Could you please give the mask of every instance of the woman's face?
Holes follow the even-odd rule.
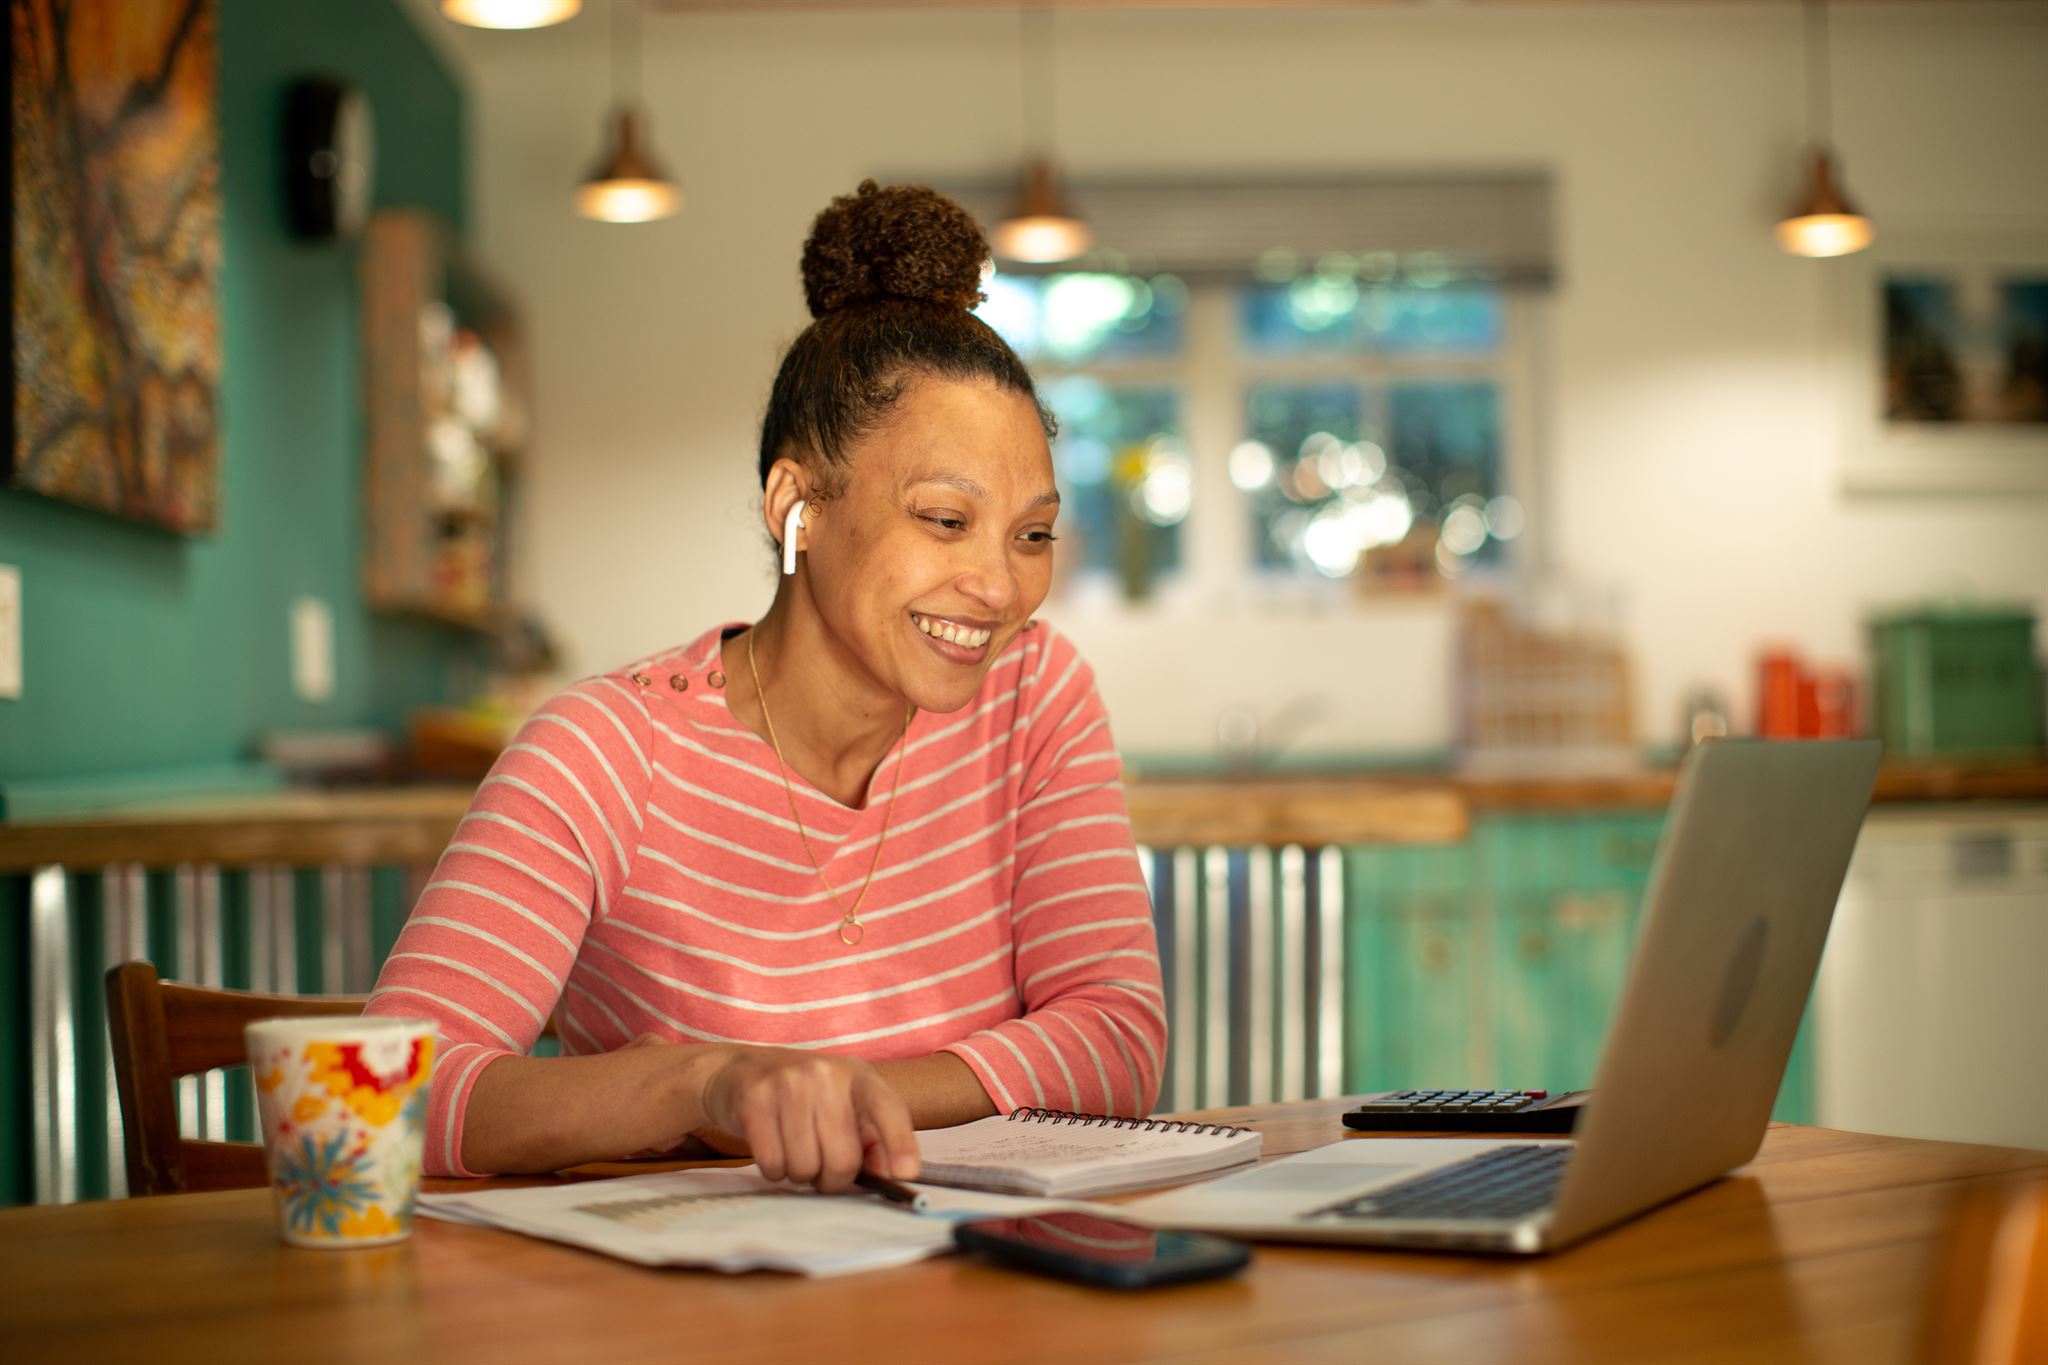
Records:
[[[1033,401],[990,383],[926,377],[913,380],[882,426],[850,450],[843,493],[806,517],[806,561],[809,589],[827,629],[850,662],[923,711],[954,712],[973,699],[992,661],[1021,631],[1048,591],[1052,567],[1052,535],[1058,502],[1049,448]]]

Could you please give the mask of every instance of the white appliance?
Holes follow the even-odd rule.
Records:
[[[1884,1134],[2048,1149],[2048,872],[2048,808],[2019,806],[1872,809],[1853,857],[1818,979],[1814,1009],[1816,1121],[1823,1126]]]

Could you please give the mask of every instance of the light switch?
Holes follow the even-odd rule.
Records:
[[[323,703],[332,700],[335,685],[332,612],[324,601],[316,597],[304,596],[293,600],[290,612],[293,687],[296,695],[306,702]]]
[[[19,568],[11,565],[0,565],[0,699],[20,699],[23,691],[23,667],[21,574]]]

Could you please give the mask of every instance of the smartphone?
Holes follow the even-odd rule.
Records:
[[[962,1250],[979,1253],[993,1261],[1019,1269],[1103,1287],[1134,1289],[1214,1278],[1240,1271],[1251,1259],[1247,1244],[1199,1233],[1159,1230],[1090,1214],[1062,1213],[1025,1218],[975,1220],[955,1225],[955,1242]]]

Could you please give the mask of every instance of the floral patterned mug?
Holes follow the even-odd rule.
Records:
[[[336,1016],[256,1021],[246,1026],[245,1035],[281,1232],[288,1244],[323,1248],[367,1247],[398,1241],[410,1235],[419,1184],[435,1031],[430,1021],[408,1018]]]

